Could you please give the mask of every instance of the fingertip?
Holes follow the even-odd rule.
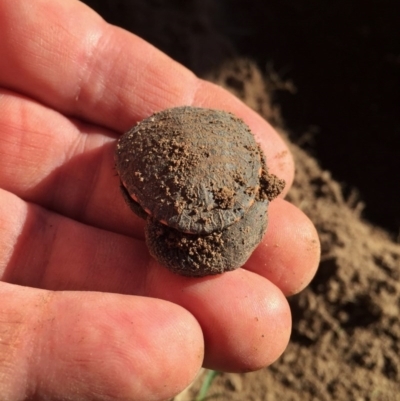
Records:
[[[193,278],[181,277],[174,275],[162,267],[154,264],[154,277],[151,288],[153,296],[169,299],[183,306],[194,315],[202,328],[206,346],[205,353],[204,366],[211,369],[234,372],[253,371],[269,365],[279,357],[286,347],[289,339],[291,328],[291,317],[290,310],[287,300],[278,288],[267,280],[254,273],[241,269],[219,275],[200,278]]]
[[[228,335],[226,339],[220,338],[216,340],[224,343],[224,353],[221,352],[221,347],[214,341],[213,345],[211,340],[207,343],[210,347],[206,353],[205,366],[213,369],[234,372],[248,372],[258,370],[270,365],[279,358],[286,348],[290,338],[291,330],[291,312],[286,298],[276,286],[255,274],[240,269],[232,273],[232,284],[232,299],[228,310],[224,310],[224,318],[227,319],[226,326],[232,321],[236,321],[236,325]],[[241,286],[236,285],[240,274]],[[218,326],[225,325],[221,321]],[[251,296],[248,292],[251,287]],[[209,338],[206,332],[204,337]],[[224,291],[230,291],[226,287]],[[215,351],[211,347],[215,346]]]
[[[267,232],[263,240],[248,262],[246,268],[265,277],[279,287],[286,296],[298,293],[308,285],[314,276],[318,267],[320,259],[320,243],[318,234],[313,224],[302,211],[290,203],[282,199],[277,199],[270,203],[268,213],[269,219]]]
[[[193,316],[182,308],[166,301],[139,297],[93,293],[82,295],[78,293],[65,293],[54,302],[51,312],[54,316],[51,330],[46,331],[46,344],[53,344],[50,348],[42,349],[41,364],[42,375],[37,379],[42,383],[47,383],[47,388],[42,389],[43,394],[50,395],[61,394],[65,397],[78,394],[82,400],[93,400],[112,395],[114,400],[125,399],[161,400],[170,398],[184,389],[195,377],[202,364],[203,358],[203,339],[201,329]],[[69,377],[68,383],[63,381],[62,377]]]

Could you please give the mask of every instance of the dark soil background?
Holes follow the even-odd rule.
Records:
[[[298,135],[307,131],[316,132],[312,145],[315,155],[324,168],[329,169],[337,180],[358,188],[366,204],[365,214],[372,221],[397,233],[400,226],[400,202],[398,198],[400,175],[400,14],[396,11],[397,1],[368,2],[359,0],[319,1],[313,0],[301,1],[281,0],[264,2],[244,0],[235,2],[232,25],[238,28],[237,34],[232,30],[231,36],[239,53],[248,55],[257,61],[262,69],[270,60],[278,72],[293,81],[298,90],[293,97],[286,91],[275,98],[282,107],[283,116],[290,130]]]
[[[275,101],[280,105],[283,118],[293,138],[300,139],[317,158],[323,167],[329,169],[335,178],[349,190],[357,188],[366,204],[365,215],[371,221],[386,228],[395,236],[399,236],[400,218],[400,203],[398,199],[400,167],[400,19],[395,0],[375,2],[338,0],[334,2],[311,0],[274,0],[266,2],[254,0],[88,0],[84,1],[104,16],[107,21],[126,28],[147,40],[201,76],[206,75],[227,60],[239,55],[247,56],[256,61],[262,73],[271,68],[284,79],[291,80],[297,91],[274,91]]]

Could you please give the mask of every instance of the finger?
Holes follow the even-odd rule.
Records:
[[[51,292],[0,283],[0,330],[1,334],[0,349],[0,386],[3,400],[35,399],[124,400],[165,400],[175,395],[193,380],[202,363],[203,349],[203,338],[197,322],[188,312],[176,305],[160,300],[111,294],[78,292]]]
[[[265,151],[271,171],[286,180],[288,190],[293,178],[293,160],[285,144],[269,124],[234,97],[221,88],[198,79],[190,72],[141,39],[120,29],[107,24],[96,14],[80,2],[69,0],[58,2],[47,0],[36,1],[26,8],[26,2],[6,0],[0,3],[0,84],[35,98],[60,111],[120,131],[125,131],[136,122],[161,109],[181,105],[194,105],[228,110],[242,118],[250,127]]]
[[[255,274],[242,269],[216,277],[195,279],[177,276],[155,263],[149,255],[143,242],[81,224],[42,209],[34,205],[28,205],[11,194],[0,190],[0,231],[1,249],[0,260],[4,262],[0,269],[2,280],[17,284],[56,290],[89,290],[141,295],[165,299],[183,306],[195,316],[205,334],[206,353],[205,360],[208,367],[234,371],[254,370],[272,363],[285,350],[290,332],[290,312],[286,299],[278,288],[267,280]]]
[[[57,290],[91,290],[129,294],[139,294],[142,290],[150,257],[143,241],[133,239],[129,237],[112,233],[81,224],[32,204],[26,203],[12,194],[0,189],[0,280],[27,286]]]
[[[314,276],[318,267],[320,259],[320,244],[318,234],[313,224],[303,212],[285,200],[277,199],[269,204],[268,213],[269,217],[267,233],[246,264],[247,269],[263,276],[280,288],[286,296],[296,294],[306,287]]]
[[[143,238],[143,221],[134,215],[125,204],[119,190],[119,179],[114,168],[113,151],[115,145],[112,131],[69,119],[57,112],[21,96],[0,89],[0,108],[2,112],[0,116],[0,187],[30,202],[38,203],[44,207],[85,223],[109,230]]]
[[[152,296],[170,300],[188,309],[198,320],[202,328],[206,346],[204,365],[211,369],[235,372],[246,372],[260,369],[273,363],[284,351],[288,343],[291,331],[291,314],[286,299],[278,288],[269,281],[258,275],[243,269],[238,269],[232,272],[220,275],[198,279],[176,276],[152,260],[147,282]]]

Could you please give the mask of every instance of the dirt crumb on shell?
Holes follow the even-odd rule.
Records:
[[[218,190],[213,192],[214,196],[214,199],[220,208],[225,209],[231,208],[234,206],[235,202],[234,196],[236,192],[232,189],[225,187],[223,187]]]
[[[285,186],[285,181],[273,174],[270,174],[267,167],[265,157],[259,145],[259,150],[261,157],[261,164],[262,168],[260,180],[260,189],[256,197],[256,199],[260,200],[267,199],[271,201],[280,195],[283,190]]]

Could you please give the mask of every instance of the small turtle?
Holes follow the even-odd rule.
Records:
[[[242,219],[223,230],[204,235],[186,234],[166,226],[150,218],[147,223],[145,230],[147,244],[152,254],[160,263],[176,273],[188,276],[201,276],[221,273],[235,269],[244,265],[253,251],[260,242],[267,228],[267,210],[268,200],[254,202]]]
[[[177,107],[157,113],[139,123],[127,132],[118,140],[115,158],[123,195],[130,208],[142,218],[147,218],[146,238],[150,251],[155,258],[172,270],[181,274],[193,276],[219,273],[242,266],[259,242],[266,229],[268,201],[277,196],[284,187],[284,182],[267,173],[265,158],[251,131],[244,122],[228,112],[194,107]]]

